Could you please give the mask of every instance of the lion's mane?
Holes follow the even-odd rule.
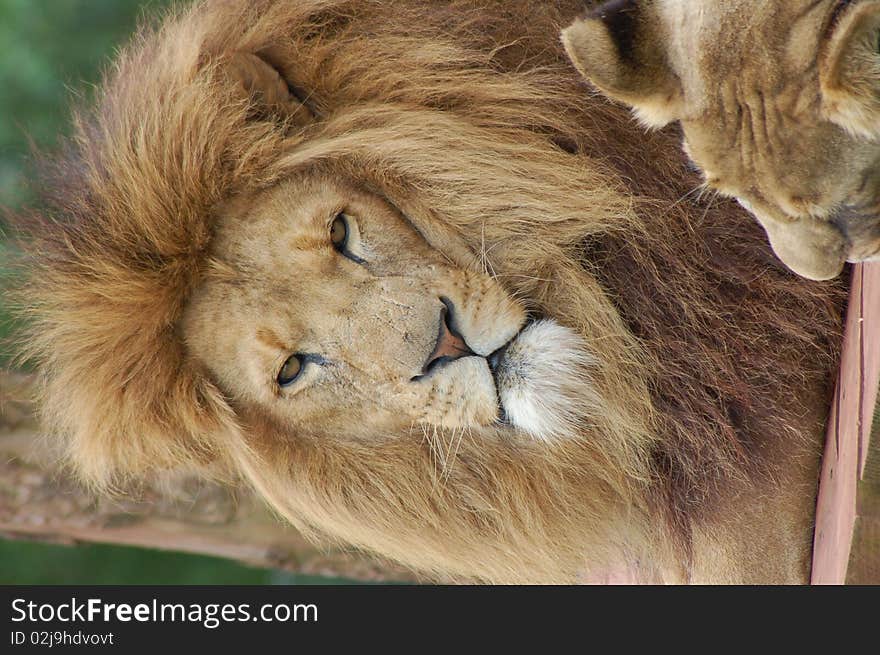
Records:
[[[730,202],[695,203],[686,193],[699,182],[683,172],[673,133],[642,134],[622,111],[590,96],[567,63],[557,37],[580,3],[398,2],[335,0],[229,2],[218,0],[177,12],[155,28],[145,27],[108,70],[93,107],[76,113],[75,134],[43,183],[46,209],[17,217],[27,284],[15,295],[29,326],[21,342],[41,373],[43,413],[82,479],[109,489],[171,467],[196,466],[206,474],[240,474],[301,530],[373,550],[429,573],[497,581],[565,581],[621,556],[642,558],[653,541],[677,544],[674,556],[686,570],[692,528],[745,486],[779,482],[787,465],[815,467],[844,297],[840,285],[807,283],[781,271],[750,221]],[[595,425],[584,425],[582,438],[558,445],[489,443],[462,438],[444,454],[416,433],[320,444],[300,441],[236,407],[188,356],[179,332],[179,317],[201,275],[216,205],[241,192],[270,186],[303,164],[355,177],[397,204],[430,239],[451,228],[484,254],[483,265],[538,314],[549,314],[585,335],[602,364],[597,382]],[[320,120],[303,128],[260,113],[223,74],[224,62],[235,52],[259,53],[299,90]]]

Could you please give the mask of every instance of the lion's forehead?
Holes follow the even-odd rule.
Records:
[[[216,256],[237,259],[243,264],[251,265],[261,262],[264,254],[280,250],[289,252],[323,250],[327,244],[321,229],[329,224],[333,211],[345,204],[346,193],[329,178],[320,186],[311,179],[294,178],[264,190],[233,199],[219,211],[213,250]]]
[[[818,95],[817,59],[835,3],[830,0],[815,2],[795,0],[782,3],[768,3],[761,0],[742,0],[720,4],[709,0],[699,0],[698,3],[670,2],[660,4],[669,38],[669,57],[683,85],[690,116],[705,115],[726,108],[738,114],[758,98],[775,99],[774,110],[792,116],[804,115],[815,106]]]

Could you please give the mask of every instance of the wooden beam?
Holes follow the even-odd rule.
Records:
[[[880,421],[875,420],[880,372],[880,262],[854,266],[839,377],[829,419],[818,497],[812,575],[813,584],[880,584],[880,442]]]

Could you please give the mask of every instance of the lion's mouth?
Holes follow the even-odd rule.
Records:
[[[549,440],[565,432],[571,418],[575,413],[570,404],[579,392],[575,389],[580,383],[584,363],[583,344],[575,333],[552,320],[532,317],[521,325],[519,330],[505,343],[487,355],[478,354],[469,345],[458,328],[454,304],[447,298],[441,297],[442,308],[439,313],[436,341],[419,374],[412,378],[413,383],[429,379],[449,364],[460,359],[475,358],[484,360],[491,378],[495,399],[494,425],[526,432],[542,440]]]
[[[848,256],[847,261],[851,263],[874,262],[880,260],[880,237],[872,242],[865,244],[860,244],[851,248]]]
[[[492,353],[486,358],[491,372],[496,394],[498,409],[497,424],[509,426],[510,422],[499,391],[499,372],[502,368],[504,362],[504,358],[510,345],[517,337],[518,333],[513,338]]]
[[[504,404],[502,390],[502,378],[507,366],[506,356],[511,346],[531,325],[535,323],[535,319],[531,319],[524,323],[520,329],[513,337],[500,347],[488,355],[486,358],[492,377],[495,388],[498,408],[498,416],[495,422],[499,425],[511,426],[511,422],[506,408]]]
[[[880,214],[877,200],[872,199],[872,201],[863,205],[848,206],[839,210],[832,216],[831,221],[841,232],[848,243],[848,250],[846,256],[846,260],[851,263],[856,263],[876,260],[880,252]]]

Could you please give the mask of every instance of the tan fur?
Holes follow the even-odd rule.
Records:
[[[845,261],[864,261],[880,257],[880,219],[878,215],[880,96],[880,2],[725,0],[630,0],[608,3],[603,10],[573,24],[564,33],[567,50],[582,72],[609,96],[631,105],[643,122],[654,127],[681,120],[687,154],[704,171],[706,186],[739,199],[761,222],[777,255],[795,272],[815,280],[838,276]],[[653,48],[655,78],[671,80],[663,97],[658,99],[654,84],[621,85],[607,71],[648,68],[647,62],[634,64],[615,47],[622,40],[633,44],[624,49],[639,52],[646,40]],[[610,34],[622,15],[638,16],[638,30],[629,29],[607,45],[590,36],[596,32]]]
[[[44,380],[44,414],[83,479],[113,489],[171,467],[196,466],[207,475],[241,476],[288,520],[308,534],[369,549],[431,575],[498,582],[571,582],[624,564],[648,581],[804,581],[807,571],[816,468],[843,298],[839,285],[807,285],[776,268],[733,205],[695,206],[682,197],[690,185],[669,135],[640,135],[615,108],[586,98],[558,43],[558,29],[574,17],[578,4],[262,0],[258,2],[206,2],[168,18],[157,31],[147,30],[119,56],[93,109],[79,114],[75,139],[46,184],[51,209],[19,218],[28,282],[16,297],[31,326],[22,341]],[[507,359],[545,357],[540,379],[505,382],[539,401],[552,398],[553,426],[547,435],[496,422],[499,410],[484,356],[516,334]],[[449,363],[426,382],[413,382],[431,347],[441,295],[455,303],[459,329],[477,355]],[[273,385],[280,364],[291,351],[323,356],[289,389]],[[351,260],[330,247],[328,224],[343,209],[356,221]],[[303,100],[284,94],[275,70]],[[521,331],[527,315],[546,318]]]

